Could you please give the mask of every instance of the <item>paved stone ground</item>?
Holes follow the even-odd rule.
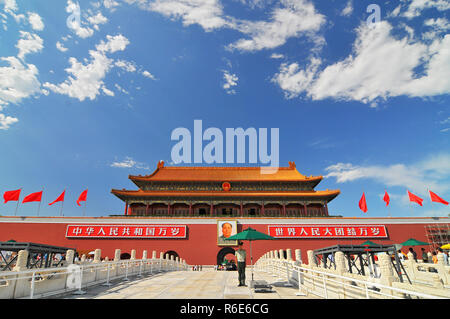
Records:
[[[307,297],[301,296],[296,296],[297,288],[293,287],[284,287],[283,282],[272,276],[265,273],[254,272],[254,280],[264,280],[273,285],[272,292],[256,292],[248,286],[251,278],[251,273],[247,268],[246,277],[247,287],[237,287],[238,275],[237,271],[215,271],[211,269],[207,269],[202,271],[181,271],[149,275],[141,278],[137,277],[132,278],[128,281],[119,280],[113,283],[111,287],[99,285],[83,289],[87,293],[83,295],[66,294],[55,298],[64,299],[306,299],[317,298],[311,294]]]

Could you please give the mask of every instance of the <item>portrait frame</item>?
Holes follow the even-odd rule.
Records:
[[[223,235],[222,230],[223,225],[227,223],[231,225],[232,231],[231,229],[231,233],[230,237],[237,234],[237,221],[235,220],[218,220],[217,223],[217,245],[220,246],[237,246],[238,244],[238,240],[232,240],[230,241],[223,239]]]

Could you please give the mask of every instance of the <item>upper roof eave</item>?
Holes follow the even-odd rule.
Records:
[[[294,162],[289,162],[289,167],[279,167],[275,173],[271,174],[267,174],[261,173],[262,167],[185,167],[165,167],[163,161],[158,163],[156,170],[152,173],[144,176],[140,175],[128,175],[129,179],[139,187],[139,182],[160,181],[178,181],[182,182],[195,181],[223,181],[234,182],[238,181],[257,182],[273,182],[277,181],[282,182],[316,182],[316,186],[323,178],[323,176],[305,176],[298,172]]]

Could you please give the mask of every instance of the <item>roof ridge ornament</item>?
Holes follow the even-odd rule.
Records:
[[[157,169],[165,168],[164,167],[164,161],[162,160],[160,160],[157,165]]]
[[[291,169],[295,169],[296,167],[296,165],[294,161],[290,161],[288,162],[289,164],[289,168]]]

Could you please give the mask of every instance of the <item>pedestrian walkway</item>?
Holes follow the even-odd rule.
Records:
[[[301,296],[296,296],[297,288],[293,287],[283,287],[283,283],[277,280],[272,276],[265,273],[254,272],[254,280],[265,280],[269,283],[274,284],[273,291],[269,292],[256,293],[249,286],[245,287],[238,287],[238,275],[237,271],[215,271],[211,269],[205,269],[202,271],[180,271],[150,275],[146,277],[138,278],[133,278],[129,281],[115,281],[111,287],[99,285],[83,289],[87,293],[83,295],[68,294],[56,297],[63,299],[304,299],[307,297]],[[251,278],[251,272],[247,270],[246,279],[248,285]],[[308,296],[308,298],[314,298],[314,296]]]

